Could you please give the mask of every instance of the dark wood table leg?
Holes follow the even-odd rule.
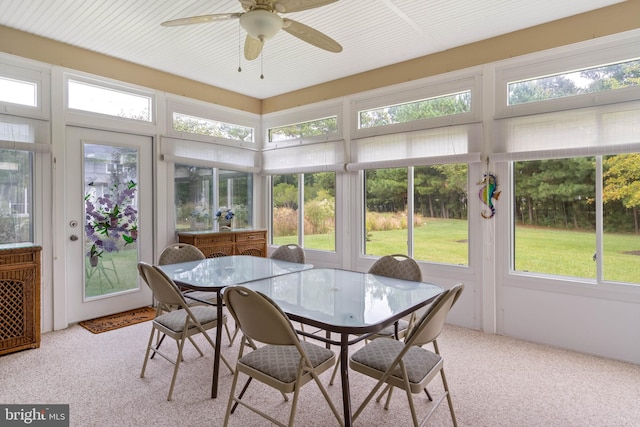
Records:
[[[213,375],[211,397],[216,399],[218,390],[218,382],[220,365],[221,349],[221,343],[223,323],[223,312],[221,292],[220,290],[216,292],[217,312],[217,322],[216,333],[214,357],[214,362]]]
[[[352,427],[352,419],[349,383],[348,368],[348,340],[349,334],[341,333],[340,360],[340,364],[342,391],[344,422],[345,427]]]

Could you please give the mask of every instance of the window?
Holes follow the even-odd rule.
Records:
[[[468,217],[468,164],[464,163],[414,167],[414,211],[413,258],[433,262],[461,265],[468,265],[469,240]]]
[[[629,61],[589,68],[576,71],[555,74],[550,76],[543,76],[516,82],[508,82],[508,105],[513,105],[529,103],[598,92],[609,91],[634,86],[640,86],[640,60]]]
[[[33,205],[32,201],[33,175],[33,154],[27,151],[11,150],[0,149],[0,242],[4,244],[13,243],[33,242]]]
[[[35,165],[42,153],[48,152],[50,148],[49,141],[49,121],[39,120],[0,114],[0,244],[34,242],[34,183],[37,169]]]
[[[173,115],[173,127],[176,131],[210,136],[240,141],[250,142],[254,142],[254,132],[253,128],[221,122],[209,119],[202,118],[174,112]]]
[[[425,119],[453,115],[463,113],[467,113],[471,111],[471,91],[462,91],[462,92],[421,100],[387,106],[361,111],[358,114],[358,129],[368,128],[408,122]]]
[[[596,250],[595,219],[595,158],[587,158],[540,160],[516,162],[514,167],[515,197],[515,209],[516,215],[514,237],[515,254],[514,270],[596,279],[596,266],[594,259]]]
[[[365,254],[380,256],[396,253],[408,254],[416,259],[425,261],[461,265],[468,265],[468,243],[467,198],[468,165],[464,163],[452,164],[365,170]]]
[[[603,254],[602,259],[603,279],[608,281],[640,283],[640,246],[639,242],[640,226],[640,153],[630,153],[607,156],[603,158],[603,234]]]
[[[233,228],[247,228],[252,226],[253,198],[253,174],[246,172],[240,172],[213,168],[182,165],[175,165],[175,193],[176,231],[201,230],[212,230],[217,229],[216,219],[216,212],[223,207],[231,208],[234,213]]]
[[[335,197],[335,173],[327,172],[309,173],[303,175],[304,179],[304,231],[303,240],[305,248],[329,251],[335,251],[335,235],[336,225],[335,218],[336,214]]]
[[[118,117],[150,122],[152,121],[152,97],[133,93],[69,79],[68,82],[68,108]]]
[[[411,216],[407,213],[408,185],[408,168],[392,168],[388,169],[368,170],[364,172],[365,180],[365,254],[382,256],[397,253],[408,254],[407,225]]]
[[[279,245],[287,244],[291,243],[298,244],[298,208],[299,204],[298,189],[298,181],[299,175],[295,174],[287,174],[285,175],[274,175],[271,177],[272,187],[272,243]]]
[[[417,88],[401,95],[406,99],[410,96],[418,97],[414,92],[430,95],[417,100],[394,104],[373,98],[361,101],[362,106],[375,106],[368,109],[358,108],[358,131],[350,143],[351,163],[346,165],[347,171],[363,171],[364,187],[364,230],[363,255],[382,256],[397,253],[406,254],[420,261],[457,265],[469,265],[468,196],[468,163],[480,161],[480,153],[469,151],[473,147],[479,147],[482,136],[482,130],[473,112],[472,95],[479,92],[479,78],[473,77]],[[474,96],[474,103],[480,102],[479,96]]]
[[[0,77],[0,102],[6,102],[28,106],[37,107],[37,84],[35,83]]]
[[[603,156],[524,161],[514,162],[515,204],[514,245],[514,270],[519,271],[584,278],[595,280],[599,278],[598,269],[603,270],[602,279],[606,281],[636,283],[640,281],[640,252],[637,245],[639,232],[638,211],[640,204],[640,153]],[[603,223],[602,250],[598,248],[599,223]],[[597,188],[602,184],[602,199],[597,198]],[[599,177],[598,170],[603,171]]]
[[[269,142],[277,142],[289,140],[300,139],[324,135],[337,134],[337,116],[330,117],[294,124],[270,128],[268,132],[268,138]]]
[[[301,244],[307,249],[313,249],[327,251],[335,251],[335,186],[336,174],[332,172],[319,172],[315,173],[271,175],[272,189],[272,243],[279,245],[291,243]],[[304,201],[301,206],[300,200]]]

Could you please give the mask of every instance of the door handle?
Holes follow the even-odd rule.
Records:
[[[76,241],[78,240],[78,236],[74,234],[70,236],[70,240],[72,241]]]

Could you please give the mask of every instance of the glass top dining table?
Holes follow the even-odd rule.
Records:
[[[216,292],[217,318],[218,323],[216,330],[214,364],[212,387],[212,398],[217,397],[220,359],[220,352],[222,336],[223,306],[221,295],[222,290],[228,286],[241,284],[255,280],[284,275],[303,270],[312,269],[314,265],[297,263],[267,258],[244,255],[234,255],[180,263],[157,266],[180,287],[196,290]]]
[[[291,320],[322,329],[326,332],[324,336],[298,330],[301,335],[312,336],[330,345],[338,345],[340,349],[341,377],[344,418],[345,426],[352,425],[348,370],[348,347],[363,340],[435,300],[443,291],[442,287],[430,283],[408,281],[365,273],[338,269],[316,268],[250,282],[241,285],[269,296]],[[339,340],[332,339],[332,333],[340,336]]]

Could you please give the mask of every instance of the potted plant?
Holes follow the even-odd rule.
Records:
[[[133,223],[129,229],[129,235],[131,239],[135,241],[137,239],[138,235],[138,230],[137,223]]]
[[[118,218],[119,213],[120,213],[118,204],[116,204],[111,212],[109,213],[110,225],[113,228],[117,227],[119,219]]]
[[[97,266],[99,261],[99,257],[101,257],[103,253],[103,251],[98,249],[95,243],[94,243],[91,248],[88,255],[90,259],[90,264],[93,268]]]

